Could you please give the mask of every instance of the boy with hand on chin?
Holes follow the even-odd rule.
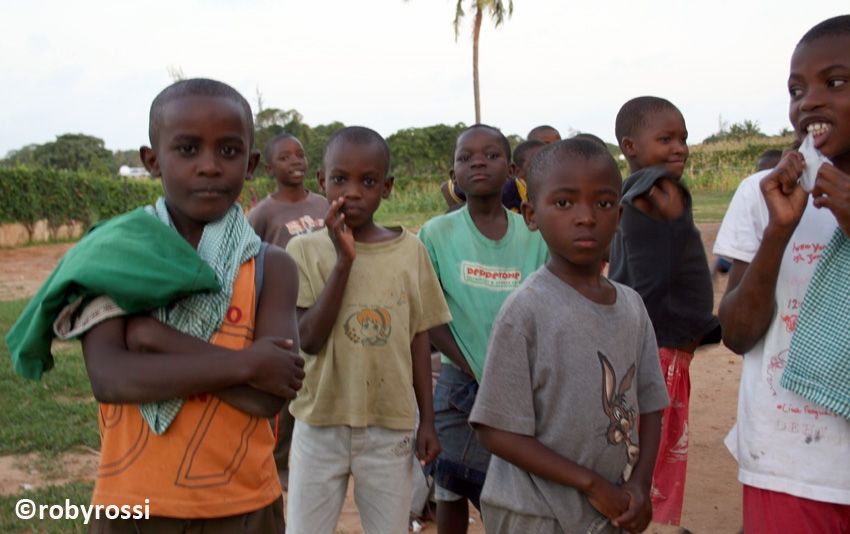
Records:
[[[439,452],[431,398],[431,364],[428,330],[451,319],[427,253],[419,241],[404,229],[384,227],[374,222],[373,215],[392,190],[389,147],[379,134],[365,127],[346,127],[334,133],[327,142],[318,181],[332,201],[324,229],[292,240],[287,248],[298,264],[300,287],[298,300],[301,347],[306,359],[304,388],[290,407],[295,421],[292,447],[288,512],[290,534],[333,534],[343,505],[349,476],[354,477],[354,495],[366,533],[403,532],[407,530],[412,488],[411,456],[414,452],[423,464],[431,462]],[[416,411],[414,397],[421,417],[414,437]]]
[[[743,486],[744,531],[769,534],[789,532],[850,532],[850,462],[846,461],[850,438],[848,379],[850,344],[846,313],[848,286],[848,240],[850,233],[850,15],[842,15],[818,23],[803,36],[792,53],[788,83],[790,120],[799,139],[812,135],[815,149],[830,160],[815,171],[797,150],[787,152],[775,169],[754,174],[741,182],[718,232],[714,253],[734,260],[719,311],[724,343],[736,353],[744,354],[736,424],[724,441],[739,463],[738,477]],[[811,195],[798,183],[804,170],[817,175]]]
[[[529,277],[506,301],[493,326],[484,373],[470,420],[483,444],[494,454],[481,497],[487,533],[535,532],[539,534],[585,532],[642,531],[651,519],[650,489],[663,409],[669,401],[660,371],[654,332],[639,295],[628,287],[608,280],[600,274],[603,258],[618,225],[621,178],[615,162],[607,150],[590,141],[573,139],[545,147],[533,162],[528,180],[529,201],[522,208],[529,229],[539,230],[549,249],[549,262]]]

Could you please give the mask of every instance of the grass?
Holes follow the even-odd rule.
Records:
[[[42,520],[36,517],[30,520],[24,520],[17,517],[15,513],[16,503],[21,499],[30,499],[36,504],[58,504],[64,507],[67,498],[71,504],[80,505],[89,505],[94,484],[77,482],[67,484],[47,487],[14,495],[0,496],[0,532],[6,533],[29,532],[35,532],[53,534],[76,533],[83,533],[88,530],[81,517],[77,519],[54,520],[45,515],[46,519]]]
[[[54,345],[55,367],[39,381],[33,381],[22,378],[15,374],[9,359],[8,350],[4,342],[0,347],[0,361],[6,362],[0,366],[0,389],[3,393],[0,402],[0,454],[38,452],[51,456],[78,446],[99,448],[96,403],[93,399],[80,348],[78,343],[63,343]],[[4,336],[24,307],[26,301],[0,302],[0,331]]]
[[[721,222],[734,192],[735,191],[698,191],[692,192],[694,221],[697,223],[717,223]]]

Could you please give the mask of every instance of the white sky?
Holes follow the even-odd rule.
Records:
[[[452,28],[455,0],[249,0],[31,1],[0,0],[0,84],[4,98],[0,111],[0,155],[29,143],[44,143],[65,132],[80,132],[103,138],[110,149],[134,149],[146,142],[147,114],[152,98],[171,81],[167,67],[179,67],[187,77],[213,77],[235,86],[255,107],[258,88],[267,107],[298,110],[310,126],[334,121],[371,126],[386,136],[404,127],[473,121],[471,58],[471,15],[456,43]],[[770,135],[788,125],[786,79],[791,50],[805,31],[821,20],[847,11],[846,0],[791,1],[781,0],[642,0],[516,0],[514,16],[496,31],[488,20],[482,28],[480,65],[483,121],[523,136],[536,124],[550,123],[565,133],[572,129],[590,132],[614,142],[613,123],[619,106],[631,97],[650,94],[667,97],[682,109],[694,144],[717,130],[720,115],[728,123],[754,119]]]

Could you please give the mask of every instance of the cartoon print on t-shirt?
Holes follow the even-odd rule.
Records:
[[[607,442],[613,446],[624,442],[627,448],[628,462],[624,478],[628,479],[631,469],[638,459],[639,448],[632,440],[631,434],[636,425],[637,415],[635,409],[626,402],[626,394],[631,387],[636,371],[635,363],[631,365],[617,388],[615,371],[606,356],[602,353],[597,351],[603,374],[602,403],[603,410],[609,418],[610,422],[607,432]]]
[[[365,346],[384,346],[389,338],[391,331],[391,315],[387,309],[380,307],[372,307],[362,309],[357,312],[350,315],[346,320],[344,324],[344,331],[347,337],[356,343],[360,343]]]

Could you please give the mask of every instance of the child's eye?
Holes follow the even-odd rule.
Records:
[[[470,157],[468,154],[462,154],[458,156],[457,156],[456,160],[459,162],[465,162],[469,161]]]
[[[606,209],[610,208],[614,206],[613,202],[609,200],[600,200],[598,204],[599,206],[600,207]]]
[[[368,177],[363,180],[363,184],[367,187],[373,187],[377,182],[374,178]]]
[[[181,145],[177,145],[175,148],[178,153],[184,156],[188,156],[193,155],[197,153],[197,146],[189,144],[185,144]]]
[[[666,144],[667,143],[669,143],[672,139],[671,137],[667,136],[663,136],[659,138],[659,141]]]
[[[789,89],[789,93],[792,99],[793,98],[799,98],[802,94],[803,93],[802,89],[798,86],[790,86]]]
[[[491,152],[486,154],[487,159],[491,160],[495,160],[499,158],[500,154],[493,152]]]
[[[236,156],[239,152],[238,148],[234,146],[229,145],[225,145],[219,150],[223,156],[228,158]]]
[[[846,84],[847,80],[838,78],[833,78],[835,79],[829,79],[827,83],[828,87],[834,88],[839,87],[840,87]]]
[[[331,182],[336,184],[340,184],[344,182],[345,178],[342,176],[337,175],[331,177]]]
[[[560,208],[567,208],[572,206],[572,203],[568,200],[564,199],[560,199],[555,202],[555,205]]]

